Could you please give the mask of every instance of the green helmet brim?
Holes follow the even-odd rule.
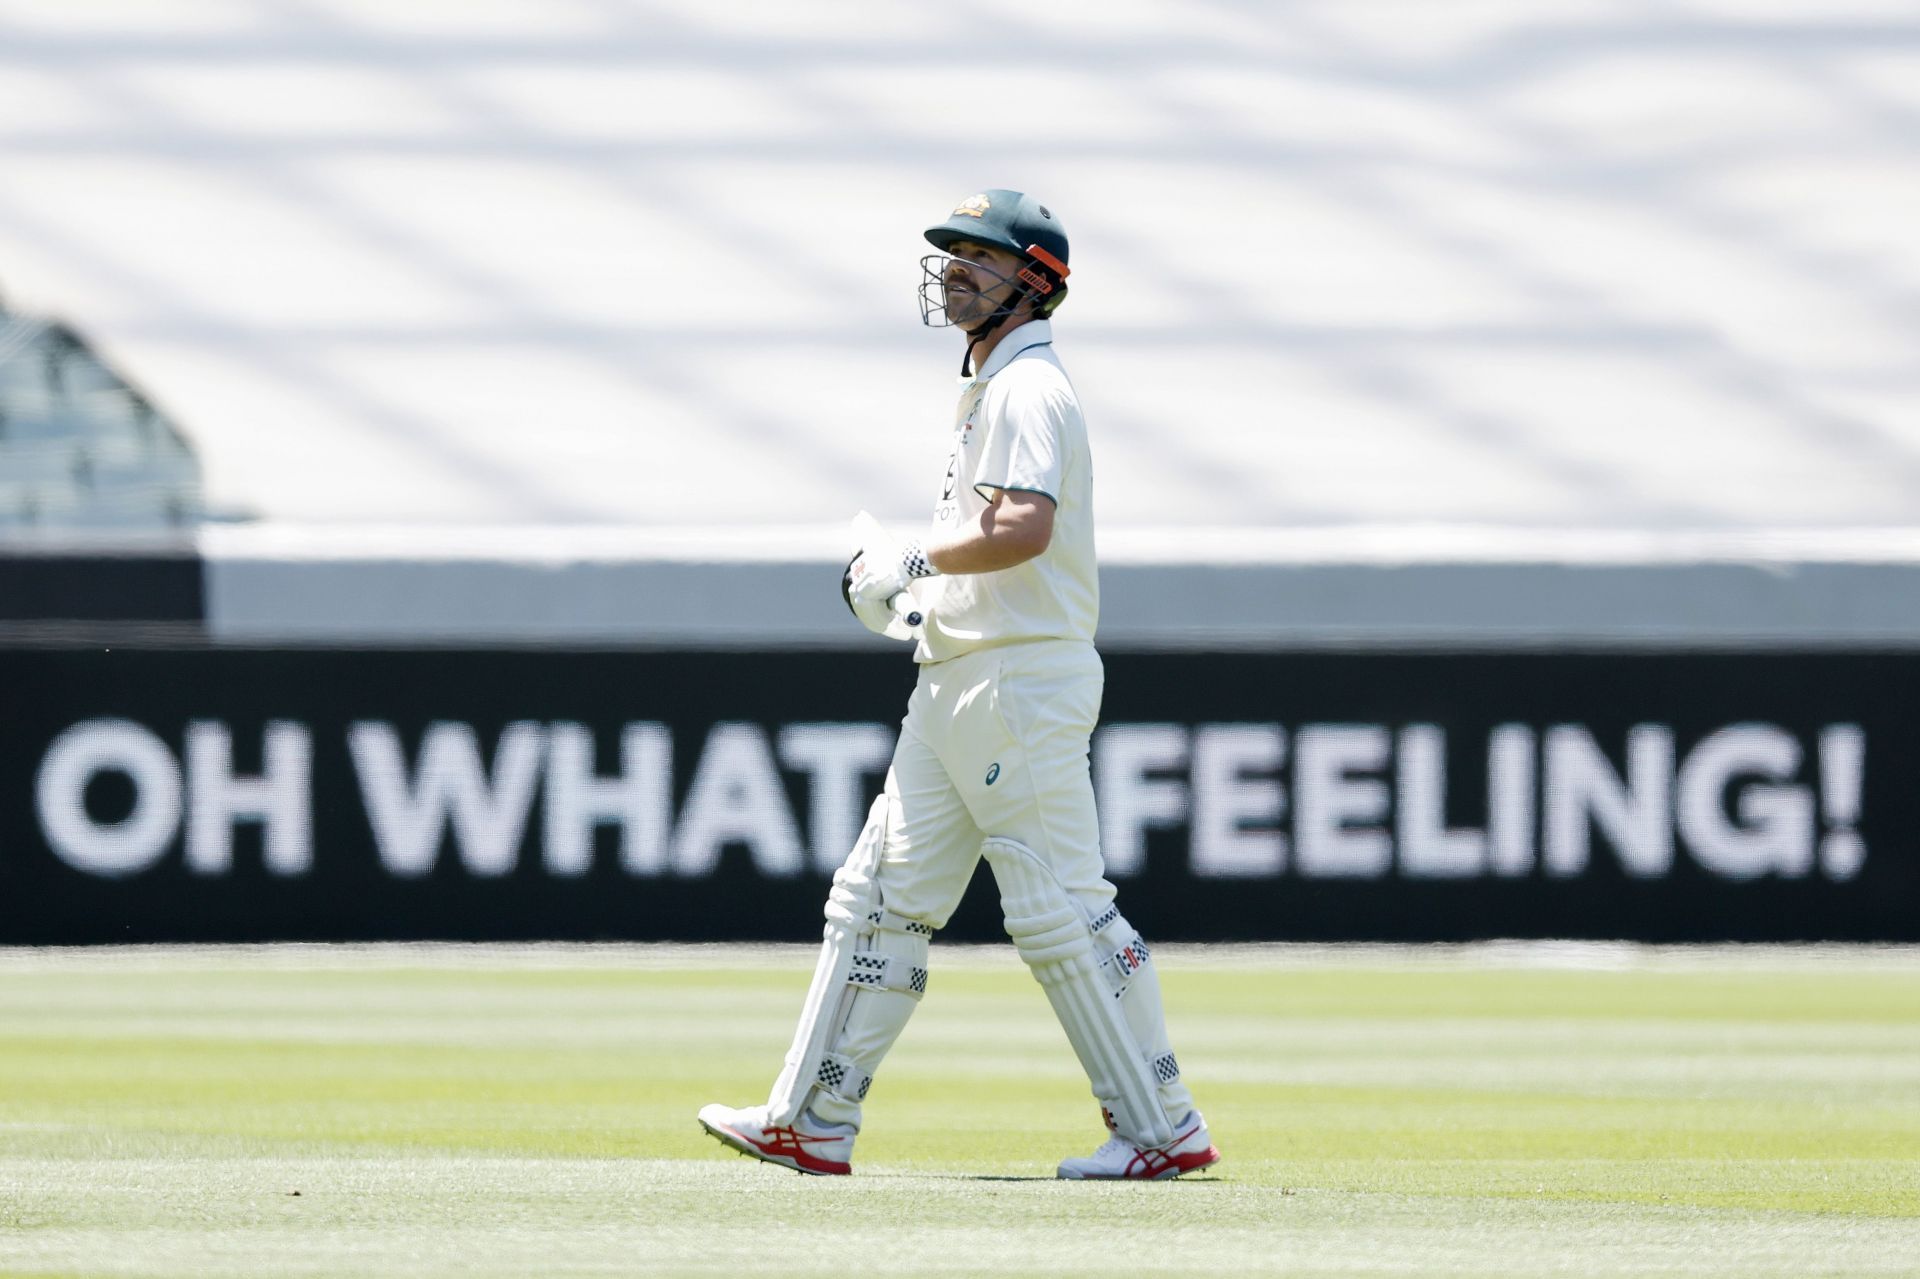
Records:
[[[969,198],[954,209],[947,219],[923,232],[927,241],[942,252],[951,253],[956,242],[968,241],[1012,253],[1028,261],[1037,261],[1064,278],[1067,273],[1068,243],[1065,230],[1047,207],[1022,192],[992,188]]]

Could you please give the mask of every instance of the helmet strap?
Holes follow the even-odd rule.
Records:
[[[1016,282],[1015,288],[1011,291],[1007,300],[981,327],[969,334],[969,341],[963,357],[960,373],[963,377],[975,376],[976,371],[972,362],[973,352],[976,346],[987,339],[1011,318],[1028,295],[1029,289],[1024,283]]]

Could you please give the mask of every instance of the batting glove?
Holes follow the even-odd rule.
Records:
[[[907,589],[909,580],[937,574],[919,540],[912,540],[902,544],[896,543],[870,515],[863,511],[854,520],[855,537],[861,544],[843,574],[842,593],[851,611],[869,630],[901,639],[911,634],[893,613],[892,600]]]
[[[856,593],[856,582],[870,582],[871,576],[866,567],[867,556],[863,550],[856,553],[844,572],[841,585],[843,597],[855,617],[870,631],[896,638],[905,638],[905,625],[896,618],[890,603],[891,596],[880,598],[864,590]]]

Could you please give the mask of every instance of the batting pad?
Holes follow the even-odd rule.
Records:
[[[1161,1146],[1174,1139],[1174,1127],[1160,1100],[1159,1081],[1148,1053],[1153,1046],[1139,1043],[1120,1004],[1128,983],[1145,957],[1144,946],[1128,926],[1120,939],[1129,956],[1107,955],[1087,916],[1037,854],[1017,841],[997,837],[986,840],[981,847],[999,885],[1007,932],[1045,992],[1091,1082],[1094,1095],[1109,1112],[1119,1133],[1142,1146]],[[1117,911],[1111,921],[1102,916],[1105,935],[1119,936]]]
[[[885,909],[875,877],[885,833],[889,802],[884,795],[876,799],[852,853],[836,873],[827,904],[823,943],[792,1045],[769,1097],[770,1123],[786,1127],[810,1108],[824,1121],[859,1124],[860,1107],[879,1061],[897,1037],[926,989],[930,926]]]

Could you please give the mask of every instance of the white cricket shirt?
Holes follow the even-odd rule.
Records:
[[[974,523],[999,490],[1021,490],[1045,494],[1057,504],[1050,544],[1042,554],[1016,567],[989,573],[940,575],[913,582],[914,595],[928,615],[915,661],[938,662],[989,646],[1039,639],[1093,640],[1098,618],[1098,588],[1093,525],[1091,460],[1083,415],[1071,384],[1052,347],[1049,322],[1028,321],[1007,335],[975,375],[962,378],[953,449],[934,516],[931,541],[947,539]]]

